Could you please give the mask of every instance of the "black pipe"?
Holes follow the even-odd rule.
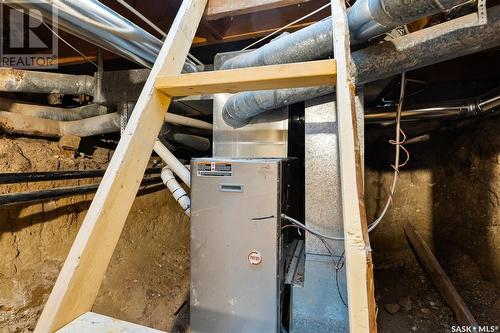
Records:
[[[91,185],[86,185],[70,187],[63,187],[54,189],[34,191],[0,195],[0,205],[14,204],[46,200],[49,199],[53,199],[96,192],[100,184],[93,184]],[[144,179],[141,183],[141,186],[163,184],[161,177],[152,177]]]
[[[7,184],[24,183],[42,181],[62,180],[75,179],[81,179],[101,177],[103,176],[106,170],[104,169],[102,170],[95,170],[73,171],[61,171],[39,172],[15,173],[0,173],[0,184]],[[145,174],[161,174],[161,168],[150,168],[145,171]]]

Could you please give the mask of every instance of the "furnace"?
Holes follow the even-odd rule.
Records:
[[[290,249],[291,233],[282,233],[281,213],[293,214],[287,207],[291,206],[294,193],[294,184],[291,172],[296,161],[292,159],[194,159],[191,164],[192,176],[191,253],[191,332],[280,332],[282,321],[288,312],[287,298],[284,291],[286,270]]]

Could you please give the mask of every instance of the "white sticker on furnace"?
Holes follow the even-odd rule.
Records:
[[[257,265],[261,264],[262,260],[262,256],[260,252],[258,251],[253,251],[249,253],[248,257],[248,261],[253,265]]]

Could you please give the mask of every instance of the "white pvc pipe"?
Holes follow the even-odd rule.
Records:
[[[154,150],[162,159],[167,165],[184,183],[190,187],[190,172],[171,152],[157,139],[154,145]]]
[[[196,119],[191,118],[184,116],[179,115],[170,113],[167,113],[165,117],[165,122],[196,128],[211,130],[213,129],[213,125],[210,123]]]
[[[168,167],[164,167],[161,172],[161,177],[164,183],[168,188],[172,194],[174,198],[180,205],[184,211],[186,215],[190,216],[190,208],[191,202],[189,197],[185,190],[182,188],[175,178],[174,174],[172,172]]]

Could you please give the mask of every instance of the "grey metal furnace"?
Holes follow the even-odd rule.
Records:
[[[292,187],[290,179],[293,160],[281,159],[194,159],[191,164],[192,181],[191,194],[192,201],[191,222],[191,297],[190,304],[191,332],[219,333],[232,332],[244,333],[281,332],[282,313],[285,267],[289,252],[288,242],[281,229],[281,213],[285,211],[287,206],[292,206]]]

